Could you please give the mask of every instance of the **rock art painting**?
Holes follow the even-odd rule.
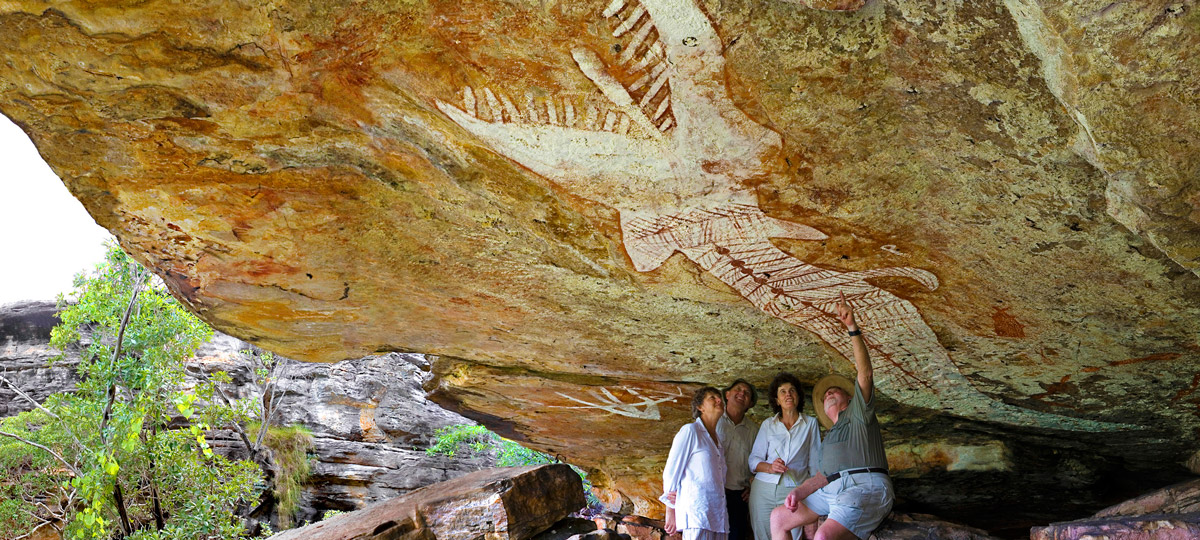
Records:
[[[556,408],[581,409],[592,409],[627,417],[648,420],[661,420],[658,404],[666,402],[672,402],[677,399],[685,397],[682,389],[677,389],[677,393],[648,392],[644,395],[636,389],[631,387],[624,387],[620,389],[631,396],[631,401],[627,402],[615,395],[607,388],[602,389],[589,391],[592,400],[585,399],[560,392],[555,392],[558,396],[581,405],[575,406],[549,406]]]
[[[702,9],[692,0],[615,0],[601,12],[614,22],[614,37],[626,40],[615,69],[642,74],[633,84],[623,85],[596,52],[582,45],[571,50],[576,65],[601,93],[605,106],[584,105],[581,113],[572,99],[528,101],[523,112],[510,98],[487,89],[464,88],[462,108],[438,100],[435,106],[498,153],[578,195],[619,210],[624,245],[636,271],[653,271],[677,251],[732,288],[765,313],[814,334],[846,358],[853,358],[850,342],[834,311],[839,293],[844,293],[865,331],[876,368],[877,387],[898,402],[980,420],[1067,430],[1106,431],[1133,427],[1023,409],[991,399],[975,389],[957,369],[950,356],[912,303],[867,282],[871,277],[911,278],[932,290],[939,286],[937,276],[923,269],[903,267],[847,272],[813,266],[777,248],[769,238],[820,240],[827,236],[812,227],[767,216],[758,206],[752,186],[758,178],[787,174],[780,135],[752,119],[732,103],[727,87],[722,41]],[[648,418],[649,412],[630,414],[623,404],[587,405],[636,418]]]

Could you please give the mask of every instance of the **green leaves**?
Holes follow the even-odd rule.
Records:
[[[90,540],[124,535],[122,523],[127,517],[133,540],[240,539],[247,535],[233,510],[243,501],[257,500],[262,482],[261,470],[253,463],[231,461],[215,453],[204,437],[213,422],[245,417],[184,390],[184,363],[213,332],[176,302],[159,280],[112,244],[104,261],[91,273],[78,275],[74,293],[59,300],[61,324],[51,332],[51,344],[63,351],[78,353],[80,382],[75,393],[51,396],[43,405],[54,414],[35,411],[0,421],[4,429],[59,453],[79,474],[72,476],[64,466],[34,446],[0,440],[0,530],[28,531],[32,522],[26,517],[41,510],[35,503],[45,499],[61,501],[66,523],[65,538]],[[162,510],[164,530],[155,530],[155,501]]]
[[[507,467],[543,464],[556,462],[555,458],[541,452],[527,448],[513,441],[503,438],[481,425],[459,424],[440,428],[435,431],[436,443],[426,450],[427,455],[444,455],[454,458],[463,445],[467,445],[475,455],[491,455],[495,457],[496,466]],[[577,467],[570,465],[583,479],[585,496],[589,502],[589,506],[601,504],[599,500],[591,491],[591,485],[585,472]]]
[[[185,419],[189,419],[193,416],[195,411],[192,405],[196,401],[196,396],[191,394],[177,394],[173,400],[178,411]]]
[[[107,475],[115,477],[120,468],[116,459],[107,455],[102,454],[99,458],[98,461],[101,468]]]

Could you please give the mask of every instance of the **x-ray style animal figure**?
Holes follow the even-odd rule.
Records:
[[[656,392],[644,396],[634,388],[622,387],[624,391],[631,395],[634,401],[627,403],[613,394],[608,388],[602,388],[598,391],[593,390],[589,392],[596,401],[594,402],[583,399],[560,392],[556,392],[557,395],[573,402],[581,404],[580,406],[553,406],[557,408],[584,409],[595,409],[627,417],[648,420],[661,420],[658,404],[666,402],[672,402],[676,399],[683,397],[682,389],[675,394]]]
[[[845,272],[810,265],[775,247],[769,238],[820,240],[827,236],[812,227],[767,216],[758,206],[752,186],[765,177],[787,175],[781,135],[752,119],[734,105],[726,85],[723,43],[696,0],[614,0],[602,13],[616,22],[613,36],[629,40],[616,63],[626,73],[643,75],[626,88],[594,51],[579,46],[572,51],[573,60],[608,103],[603,107],[585,106],[581,115],[574,100],[550,98],[540,105],[530,97],[523,112],[508,96],[464,88],[462,108],[437,100],[436,105],[443,113],[499,153],[576,194],[619,210],[624,245],[637,271],[652,271],[677,251],[741,294],[763,312],[814,334],[849,360],[852,348],[834,307],[840,292],[845,294],[868,338],[878,388],[901,403],[987,421],[1067,430],[1104,431],[1133,427],[1028,410],[991,399],[974,388],[960,372],[912,303],[868,283],[869,278],[887,276],[912,278],[933,291],[939,280],[927,270],[905,267]]]

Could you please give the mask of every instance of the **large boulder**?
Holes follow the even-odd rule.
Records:
[[[927,509],[1027,527],[1060,512],[1083,516],[1128,494],[1176,479],[1198,442],[1200,391],[1200,152],[1200,10],[1190,3],[1029,0],[933,2],[643,0],[342,2],[287,0],[272,3],[143,1],[133,4],[15,0],[0,4],[0,111],[22,126],[74,195],[137,259],[152,267],[190,308],[219,329],[290,357],[325,363],[385,352],[435,353],[437,400],[517,439],[580,464],[640,513],[656,513],[654,483],[674,431],[688,418],[687,394],[699,385],[744,377],[762,386],[783,368],[812,383],[828,371],[850,371],[847,340],[831,316],[833,299],[842,291],[857,309],[870,345],[900,491]]]
[[[481,538],[496,540],[525,540],[545,530],[569,514],[582,508],[585,504],[581,478],[567,464],[547,465],[491,469],[476,472],[424,488],[398,498],[373,504],[364,509],[336,516],[318,523],[286,531],[272,537],[273,540],[377,540],[402,538],[412,540],[474,540]]]

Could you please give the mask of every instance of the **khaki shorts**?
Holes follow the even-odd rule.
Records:
[[[808,509],[819,515],[827,516],[849,530],[860,539],[866,540],[889,513],[894,502],[893,488],[888,475],[884,473],[860,473],[849,475],[844,475],[805,498],[803,502]]]

